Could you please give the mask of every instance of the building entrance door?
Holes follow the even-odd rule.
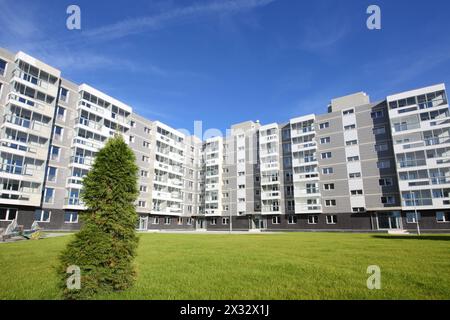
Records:
[[[139,219],[139,230],[142,230],[143,231],[148,229],[148,216],[144,217],[142,215]]]
[[[200,218],[196,220],[196,229],[199,230],[204,230],[205,228],[205,220],[202,218]]]
[[[378,229],[381,230],[397,230],[402,229],[401,217],[400,212],[384,212],[382,213],[377,213],[377,217]]]

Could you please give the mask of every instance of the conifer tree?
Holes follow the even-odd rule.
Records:
[[[135,155],[125,142],[120,134],[108,140],[104,148],[99,151],[91,169],[83,181],[81,198],[88,209],[79,215],[82,223],[80,231],[75,234],[74,238],[67,246],[60,257],[60,265],[58,271],[60,278],[60,285],[65,299],[87,299],[98,293],[104,293],[121,290],[128,288],[133,284],[136,274],[133,263],[137,248],[138,240],[135,230],[137,221],[137,215],[134,204],[138,195],[137,178],[138,168],[135,162]],[[72,265],[79,266],[81,273],[80,289],[68,289],[66,283],[70,275],[66,273],[67,268]]]

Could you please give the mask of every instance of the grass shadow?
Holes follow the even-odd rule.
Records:
[[[414,235],[374,235],[371,237],[380,239],[399,240],[424,240],[445,241],[450,241],[450,234],[448,235],[420,235],[422,236]]]

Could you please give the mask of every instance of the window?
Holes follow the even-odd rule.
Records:
[[[171,217],[165,217],[164,220],[164,224],[166,225],[170,225],[172,220]]]
[[[245,185],[239,185],[239,189],[245,189]]]
[[[325,200],[325,206],[327,207],[331,207],[336,206],[336,200],[332,199],[333,200]]]
[[[45,188],[44,197],[44,202],[47,203],[53,203],[54,199],[54,188]]]
[[[187,225],[192,225],[192,218],[188,217],[187,220]]]
[[[406,222],[409,223],[417,223],[421,218],[420,212],[407,212],[406,215]]]
[[[148,171],[142,170],[141,171],[141,177],[148,177]]]
[[[211,221],[211,225],[217,225],[217,218],[212,218]]]
[[[318,216],[316,215],[309,215],[308,218],[308,224],[317,224],[318,222]]]
[[[376,152],[380,152],[387,151],[388,149],[388,145],[386,144],[377,144],[379,145],[375,145],[375,150]]]
[[[393,179],[391,178],[381,178],[383,179],[379,179],[379,185],[382,186],[392,186],[393,184]]]
[[[360,160],[359,156],[351,156],[353,157],[348,157],[347,160],[349,162],[355,162]]]
[[[133,136],[129,136],[129,141],[130,143],[134,143],[135,141],[135,137]]]
[[[141,185],[140,188],[140,192],[147,192],[147,186],[143,185]]]
[[[242,172],[238,172],[238,176],[245,176],[245,172],[241,171]]]
[[[18,210],[16,209],[14,209],[0,208],[0,221],[12,221],[16,219]]]
[[[450,222],[450,212],[436,212],[436,221],[439,223],[446,223]]]
[[[346,115],[354,114],[354,109],[347,109],[349,110],[344,110],[343,113],[344,117]]]
[[[359,172],[355,172],[357,173],[350,173],[349,176],[350,179],[356,179],[361,177],[361,173]]]
[[[297,216],[291,215],[289,216],[288,217],[288,224],[296,224],[297,222]]]
[[[323,190],[334,190],[335,188],[335,187],[334,183],[330,183],[332,184],[324,184],[323,188],[325,189]]]
[[[60,148],[52,145],[51,148],[51,160],[58,161],[59,159],[60,152]]]
[[[326,223],[329,224],[336,224],[337,222],[337,216],[335,215],[327,215],[326,218]]]
[[[325,138],[320,138],[320,144],[329,144],[331,142],[331,138],[329,137],[323,137]]]
[[[150,134],[151,133],[151,129],[147,127],[144,127],[144,131],[146,134]]]
[[[35,212],[34,219],[34,221],[39,222],[50,222],[51,212],[52,211],[46,210],[37,209]]]
[[[344,130],[347,130],[345,131],[356,129],[356,125],[355,124],[351,124],[351,125],[344,126]]]
[[[371,114],[371,117],[374,119],[381,118],[385,115],[384,114],[383,110],[375,110],[377,111],[373,111]]]
[[[146,201],[139,200],[138,203],[138,207],[143,208],[147,207],[146,206]]]
[[[142,156],[142,161],[145,162],[149,163],[150,162],[150,158],[147,156]]]
[[[152,220],[152,224],[156,225],[154,224],[160,224],[159,217],[154,217]]]
[[[358,144],[358,140],[349,140],[351,141],[346,141],[346,144],[347,146],[356,145]]]
[[[391,163],[390,162],[389,160],[383,160],[385,161],[381,161],[377,162],[377,168],[382,169],[390,168]]]
[[[148,148],[150,148],[150,143],[146,141],[143,141],[143,147]]]
[[[359,190],[351,190],[351,195],[354,196],[363,195],[363,190],[357,189]]]
[[[272,224],[280,224],[280,218],[279,216],[276,216],[272,217]]]
[[[54,136],[55,140],[60,140],[58,141],[62,140],[63,134],[63,128],[59,126],[54,126]]]
[[[393,196],[384,196],[380,198],[382,199],[381,200],[382,204],[386,204],[393,205],[395,204],[395,197]]]
[[[333,168],[331,167],[327,168],[324,168],[322,169],[322,173],[325,175],[333,174],[334,172]]]
[[[378,127],[374,127],[373,129],[373,133],[374,135],[378,135],[385,134],[386,132],[386,130],[384,126],[380,126]]]
[[[78,213],[76,212],[66,211],[64,215],[64,222],[67,223],[77,223],[78,221]]]
[[[245,202],[245,198],[240,198],[237,200],[241,203]]]
[[[222,225],[228,225],[230,220],[230,219],[225,217],[223,218],[222,219]]]
[[[47,172],[47,181],[55,182],[56,180],[57,172],[57,168],[53,167],[48,167]]]
[[[59,99],[64,102],[67,102],[68,100],[68,96],[69,92],[68,89],[61,87],[60,90],[60,94]]]
[[[320,124],[319,123],[319,128],[322,129],[330,128],[329,127],[329,122],[325,122]]]
[[[324,159],[328,159],[332,157],[332,153],[330,152],[323,152],[325,153],[321,153],[321,158]]]
[[[354,213],[359,213],[364,212],[366,211],[364,207],[353,207],[352,210]]]
[[[0,76],[4,76],[4,75],[6,68],[7,62],[1,59],[0,60]]]
[[[63,121],[65,121],[65,116],[66,112],[65,108],[64,108],[60,106],[58,106],[57,109],[57,119]]]
[[[136,122],[132,120],[130,122],[130,126],[134,128],[136,127]]]

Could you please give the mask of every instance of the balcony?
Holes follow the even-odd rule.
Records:
[[[32,111],[36,111],[40,113],[49,117],[53,117],[54,107],[48,104],[45,104],[41,102],[35,102],[34,99],[25,96],[17,93],[10,93],[8,97],[8,103],[12,104],[28,109]]]
[[[34,131],[33,134],[47,138],[50,137],[51,132],[51,128],[49,124],[44,124],[44,123],[29,119],[25,118],[12,114],[6,114],[4,117],[4,122]]]

